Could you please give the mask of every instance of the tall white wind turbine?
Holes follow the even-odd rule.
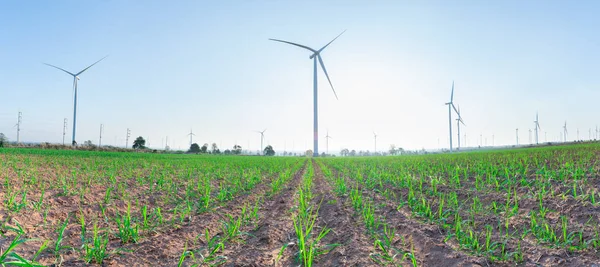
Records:
[[[453,80],[452,84],[452,88],[450,101],[444,104],[447,105],[448,105],[449,111],[449,138],[450,152],[452,152],[452,110],[453,108],[456,113],[459,113],[453,103],[453,102],[454,82]]]
[[[50,64],[44,63],[46,65],[60,70],[72,76],[74,80],[73,80],[74,102],[73,124],[72,146],[76,144],[75,140],[76,138],[76,122],[77,100],[77,96],[78,90],[77,84],[79,79],[79,75],[80,75],[93,66],[101,61],[107,57],[107,55],[99,60],[82,70],[74,74],[66,70],[56,66]]]
[[[287,41],[276,39],[268,39],[270,40],[284,43],[292,45],[306,49],[313,53],[308,58],[313,60],[314,71],[313,72],[313,91],[314,99],[313,103],[314,107],[314,131],[313,135],[314,139],[313,150],[313,154],[315,157],[319,155],[318,152],[318,103],[317,68],[317,60],[320,65],[329,83],[337,100],[337,95],[335,91],[324,64],[321,56],[321,52],[334,41],[345,32],[345,30],[320,49],[316,50],[307,46]]]

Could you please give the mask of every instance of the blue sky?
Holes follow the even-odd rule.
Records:
[[[520,128],[520,142],[528,142],[527,129],[532,128],[536,110],[540,115],[540,125],[550,140],[558,138],[563,122],[567,121],[570,139],[575,138],[578,127],[582,138],[588,138],[588,129],[599,125],[597,100],[600,96],[600,38],[598,34],[600,3],[592,1],[348,1],[4,1],[0,4],[0,78],[0,131],[15,140],[17,112],[23,112],[22,141],[61,142],[64,117],[70,121],[66,140],[70,140],[72,113],[72,77],[41,64],[45,62],[76,72],[106,55],[111,56],[82,75],[79,84],[77,141],[91,140],[97,143],[100,123],[105,125],[103,144],[124,145],[127,128],[131,129],[132,136],[145,136],[151,145],[159,148],[167,135],[174,148],[189,146],[188,131],[193,128],[196,141],[230,147],[236,142],[255,151],[260,145],[260,136],[252,131],[267,128],[266,141],[279,150],[302,150],[312,147],[312,63],[306,50],[267,40],[276,37],[318,48],[346,29],[346,33],[323,52],[322,57],[340,99],[335,98],[319,69],[319,107],[321,151],[325,150],[325,131],[331,132],[330,151],[344,147],[373,151],[373,131],[378,132],[378,150],[393,144],[410,149],[448,146],[448,109],[443,104],[448,101],[452,79],[456,82],[455,103],[460,105],[467,127],[460,130],[467,135],[467,145],[475,144],[480,134],[499,145],[515,143],[515,128]]]

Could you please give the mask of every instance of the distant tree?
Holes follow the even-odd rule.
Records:
[[[200,152],[205,154],[206,153],[208,152],[208,144],[206,143],[200,148]]]
[[[323,153],[322,151],[321,156],[322,157],[326,157],[327,156],[324,151]]]
[[[93,146],[93,144],[91,140],[86,140],[88,141],[84,141],[84,146],[88,146],[89,147]]]
[[[356,156],[357,153],[356,150],[351,150],[349,154],[349,156]]]
[[[350,152],[347,148],[345,148],[341,150],[340,153],[341,156],[348,156]]]
[[[239,155],[242,153],[242,148],[241,146],[236,144],[237,145],[234,145],[232,152],[231,150],[232,154]]]
[[[2,133],[0,133],[0,147],[4,147],[6,143],[7,145],[8,141],[8,140],[6,136]]]
[[[200,153],[200,147],[197,143],[193,143],[190,147],[189,152],[192,153]]]
[[[228,149],[227,148],[224,152],[223,150],[223,154],[228,155],[232,154],[232,151]]]
[[[274,156],[275,154],[275,152],[272,146],[271,145],[267,145],[269,146],[265,147],[264,152],[263,150],[264,154],[264,155],[269,156]]]
[[[398,152],[395,145],[393,143],[391,146],[390,144],[389,154],[392,155],[396,155],[397,151]]]
[[[216,143],[213,143],[211,146],[212,153],[215,154],[219,154],[220,152]]]
[[[310,150],[306,150],[305,155],[307,157],[312,157],[313,155],[313,151],[309,149]]]
[[[134,148],[132,149],[144,149],[146,148],[145,145],[146,142],[142,136],[140,136],[135,139],[132,147]]]

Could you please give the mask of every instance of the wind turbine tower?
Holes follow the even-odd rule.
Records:
[[[337,100],[337,95],[329,77],[321,56],[321,52],[345,32],[345,30],[324,46],[318,50],[316,50],[307,46],[287,41],[276,39],[268,39],[273,41],[280,42],[296,46],[308,50],[312,53],[308,58],[313,60],[313,90],[314,126],[313,124],[314,129],[313,138],[314,138],[313,145],[313,156],[317,157],[319,155],[318,150],[318,137],[319,139],[318,130],[318,94],[317,71],[317,60],[320,65],[329,83]]]
[[[72,73],[61,68],[50,64],[44,63],[44,64],[49,66],[60,70],[72,76],[74,80],[73,80],[74,102],[73,126],[72,146],[76,144],[75,137],[76,139],[76,122],[77,100],[77,95],[78,91],[77,88],[77,84],[79,79],[79,75],[80,75],[93,66],[107,57],[108,56],[106,56],[101,59],[77,73]]]
[[[456,119],[457,123],[457,141],[458,139],[457,145],[457,149],[460,149],[460,126],[461,122],[464,126],[466,126],[462,118],[460,111],[460,106],[458,106],[458,112],[457,110],[458,118]]]

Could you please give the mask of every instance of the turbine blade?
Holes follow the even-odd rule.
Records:
[[[73,76],[77,76],[76,75],[66,70],[56,66],[50,64],[44,63],[42,64],[44,64],[51,67],[61,70]]]
[[[328,82],[329,82],[333,92],[337,100],[339,100],[333,86],[331,81],[329,77],[326,69],[321,56],[319,55],[317,55],[319,62],[327,78]]]
[[[343,31],[331,41],[324,46],[316,52],[319,53],[322,51],[333,42],[344,33],[345,33],[346,30]]]
[[[317,51],[311,48],[310,47],[295,43],[287,41],[276,39],[268,39],[270,40],[285,43],[300,47],[308,50],[314,53],[318,53]]]
[[[80,75],[81,74],[93,66],[101,61],[107,57],[109,56],[107,55],[89,66],[76,74],[76,76]]]
[[[460,114],[456,108],[453,103],[450,103],[455,112],[460,116]]]
[[[453,97],[454,87],[454,80],[452,83],[451,98],[450,103],[454,102],[453,101]]]

